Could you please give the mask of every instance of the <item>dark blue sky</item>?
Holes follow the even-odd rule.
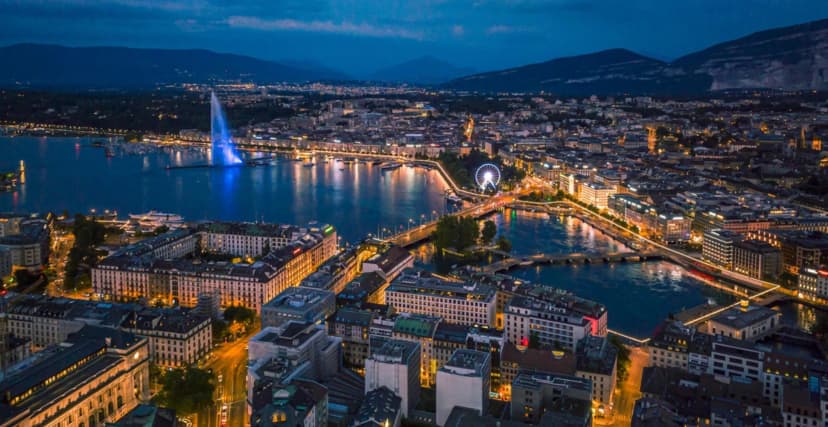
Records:
[[[710,45],[763,29],[794,24],[828,17],[828,0],[409,0],[0,0],[0,43],[41,42],[78,46],[91,45],[119,45],[137,47],[202,48],[272,59],[310,60],[359,76],[382,67],[424,55],[432,55],[459,65],[484,71],[621,46],[660,59],[671,59]]]

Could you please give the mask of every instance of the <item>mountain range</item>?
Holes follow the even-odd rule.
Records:
[[[379,70],[369,77],[370,80],[376,81],[406,83],[425,85],[431,85],[438,84],[463,76],[468,75],[474,72],[471,68],[459,67],[446,61],[430,56],[424,56]]]
[[[464,91],[485,92],[543,92],[566,96],[608,95],[615,94],[694,95],[717,90],[744,89],[828,90],[828,19],[758,32],[732,41],[724,42],[670,61],[655,59],[624,49],[612,49],[512,68],[475,74],[470,70],[430,56],[422,57],[380,70],[368,76],[368,80],[411,83]],[[353,80],[343,73],[311,62],[283,61],[275,62],[239,55],[202,50],[143,49],[120,47],[71,47],[37,44],[18,44],[0,48],[0,86],[40,88],[148,88],[166,84],[235,81],[259,83]]]
[[[735,40],[718,44],[668,62],[657,60],[623,49],[612,49],[585,55],[561,58],[535,64],[461,77],[444,84],[445,89],[486,92],[547,92],[562,95],[581,96],[595,94],[698,94],[708,91],[738,89],[827,90],[828,86],[828,19],[758,32]]]
[[[17,44],[0,48],[2,63],[0,67],[0,85],[8,86],[63,88],[146,88],[160,85],[189,82],[196,83],[207,83],[215,81],[240,81],[262,83],[289,81],[304,81],[337,80],[347,78],[343,73],[323,68],[304,68],[299,65],[278,63],[240,55],[220,53],[199,49],[182,50],[162,49],[144,49],[120,47],[67,47],[55,45],[29,44]]]

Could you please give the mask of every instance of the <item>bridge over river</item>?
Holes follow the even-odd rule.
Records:
[[[608,252],[604,253],[586,252],[581,252],[562,254],[546,254],[542,253],[526,256],[520,256],[496,250],[490,250],[491,253],[505,257],[505,259],[496,262],[482,268],[485,273],[494,273],[506,271],[518,267],[527,267],[542,264],[601,264],[619,262],[639,262],[662,259],[660,254],[653,252],[634,251],[630,252]]]

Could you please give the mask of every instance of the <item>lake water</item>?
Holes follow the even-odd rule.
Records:
[[[354,242],[381,229],[396,229],[431,217],[445,210],[444,183],[435,171],[406,167],[384,172],[368,163],[348,165],[333,160],[310,167],[282,158],[272,165],[256,167],[178,169],[167,170],[168,165],[206,164],[206,150],[165,150],[106,158],[103,148],[91,146],[88,138],[0,138],[0,170],[15,169],[22,158],[26,166],[26,183],[13,192],[0,193],[0,211],[35,212],[87,212],[91,210],[115,209],[122,216],[154,210],[179,213],[189,220],[207,220],[260,221],[299,224],[314,220],[333,224],[345,241]],[[691,278],[685,270],[668,262],[647,262],[623,264],[534,267],[512,271],[513,275],[532,281],[569,290],[583,297],[599,301],[608,307],[610,328],[639,337],[648,336],[656,325],[669,315],[712,299],[725,303],[729,298]],[[513,243],[513,253],[520,254],[625,250],[624,246],[598,230],[571,217],[559,217],[509,210],[493,216],[500,232]],[[805,325],[813,318],[813,311],[795,306],[782,306],[787,322]]]

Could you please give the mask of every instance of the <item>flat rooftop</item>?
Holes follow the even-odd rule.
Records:
[[[490,363],[490,354],[480,351],[465,349],[456,349],[447,363],[438,370],[456,375],[481,377],[487,374]]]

